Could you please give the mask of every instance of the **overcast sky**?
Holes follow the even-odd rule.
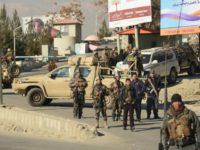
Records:
[[[60,5],[61,6],[64,5],[70,2],[72,0],[0,0],[0,4],[1,8],[5,3],[8,13],[11,14],[13,13],[14,9],[17,9],[18,13],[19,13],[20,17],[24,17],[35,16],[46,15],[47,13],[47,12],[58,9]],[[84,24],[82,30],[83,31],[82,36],[84,39],[87,35],[91,34],[95,34],[96,20],[96,11],[97,13],[98,18],[100,14],[96,9],[94,2],[96,0],[76,0],[81,3],[82,9],[83,12],[85,17]],[[54,5],[55,1],[58,5],[56,6]],[[99,23],[101,23],[100,20]]]

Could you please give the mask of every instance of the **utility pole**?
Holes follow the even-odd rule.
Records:
[[[3,50],[0,50],[0,105],[4,104],[3,103],[3,95],[2,88],[3,87],[2,80],[2,62]]]
[[[134,26],[135,38],[135,45],[136,49],[137,49],[141,48],[139,46],[139,29],[138,25],[136,25]]]

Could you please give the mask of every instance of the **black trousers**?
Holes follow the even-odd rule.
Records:
[[[134,107],[136,114],[137,119],[140,120],[141,120],[141,113],[142,107],[141,106],[142,98],[137,98],[135,101]]]
[[[147,114],[148,119],[149,118],[151,114],[151,112],[153,109],[154,117],[158,117],[158,105],[155,99],[156,98],[150,97],[148,97],[147,100],[147,108],[146,106]]]
[[[134,105],[132,104],[128,104],[128,103],[123,106],[124,111],[123,118],[123,126],[126,127],[127,127],[127,123],[128,115],[129,113],[130,127],[134,127],[134,114],[133,116],[134,112]]]

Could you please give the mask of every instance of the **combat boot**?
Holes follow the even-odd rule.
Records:
[[[109,127],[107,121],[104,121],[104,128],[108,129]]]
[[[99,128],[99,120],[97,118],[95,128]]]

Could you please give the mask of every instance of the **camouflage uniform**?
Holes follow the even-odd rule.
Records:
[[[13,59],[13,52],[12,54],[11,50],[8,50],[6,54],[5,55],[6,61],[9,65],[12,61]]]
[[[83,106],[85,102],[85,89],[87,86],[87,82],[85,78],[81,77],[79,73],[78,72],[77,78],[73,78],[70,83],[70,87],[73,93],[74,104],[74,108],[73,113],[75,118],[77,118],[78,116],[79,120],[82,116],[82,112]]]
[[[172,107],[170,107],[165,116],[163,123],[162,132],[162,136],[164,148],[166,150],[194,150],[198,148],[200,148],[200,123],[198,119],[198,118],[194,112],[188,109],[183,105],[182,110],[177,113],[175,113]]]
[[[128,86],[127,85],[123,88],[122,92],[122,96],[123,102],[122,100],[124,112],[123,117],[123,126],[125,131],[127,126],[128,113],[129,113],[130,127],[133,132],[134,128],[134,108],[135,94],[135,90],[130,86],[132,85]]]
[[[109,95],[109,91],[107,87],[101,83],[102,84],[97,84],[97,82],[94,86],[94,87],[92,91],[92,96],[94,101],[93,102],[93,106],[95,110],[95,115],[97,123],[96,127],[98,128],[99,126],[99,121],[100,113],[102,114],[102,118],[103,117],[106,124],[107,126],[107,121],[106,106],[105,96],[108,95]]]
[[[123,82],[119,81],[120,80],[115,80],[111,85],[111,89],[110,87],[111,91],[112,105],[112,117],[113,121],[121,120],[120,119],[120,118],[122,110],[122,101],[121,97],[122,87],[124,86]],[[116,116],[116,114],[117,115],[117,119]],[[117,110],[117,114],[116,113]]]

